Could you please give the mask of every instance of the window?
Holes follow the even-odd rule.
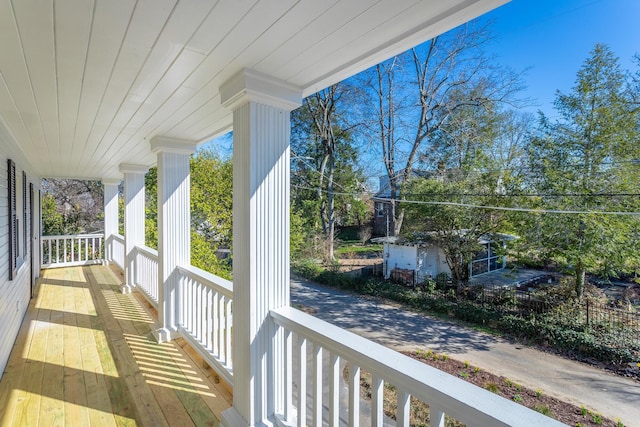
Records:
[[[8,217],[9,239],[9,280],[13,280],[16,276],[17,272],[18,248],[18,227],[17,208],[16,185],[16,169],[15,164],[10,158],[8,161],[8,183],[7,187],[8,191]]]
[[[377,214],[378,217],[382,217],[385,216],[384,202],[377,202],[376,206]]]

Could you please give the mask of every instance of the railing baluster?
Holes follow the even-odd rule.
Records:
[[[322,413],[323,409],[322,402],[323,391],[322,362],[322,348],[318,343],[314,343],[313,354],[313,375],[314,379],[313,398],[313,425],[316,427],[322,427]]]
[[[212,327],[212,304],[213,306],[212,297],[213,292],[210,288],[206,288],[206,322],[205,343],[205,348],[210,351],[212,350],[212,341],[211,337]]]
[[[298,343],[297,349],[298,357],[298,368],[297,383],[298,387],[297,410],[298,411],[297,418],[297,427],[306,427],[306,398],[307,384],[306,386],[307,375],[306,371],[307,367],[307,342],[306,338],[297,335]]]
[[[330,356],[329,391],[329,427],[339,427],[339,420],[340,412],[339,414],[340,375],[340,358],[336,353],[331,353]]]
[[[231,343],[232,336],[231,329],[233,324],[232,313],[232,299],[226,299],[225,304],[225,325],[226,323],[225,332],[226,341],[225,346],[225,356],[224,361],[230,366],[232,366]]]
[[[372,411],[372,427],[382,427],[384,419],[384,408],[383,404],[384,394],[384,383],[382,379],[376,375],[372,375],[372,395],[371,399]]]
[[[214,291],[213,298],[213,311],[212,315],[213,321],[213,329],[212,333],[213,337],[213,344],[212,348],[213,354],[219,357],[220,344],[220,335],[221,331],[220,324],[219,312],[220,302],[220,294]]]
[[[397,394],[397,425],[404,427],[409,427],[410,415],[410,395],[403,390],[399,390]]]
[[[202,337],[203,315],[203,309],[202,286],[200,282],[195,285],[195,294],[194,303],[196,308],[195,313],[195,329],[196,337]]]
[[[349,426],[357,426],[360,424],[359,420],[359,416],[360,412],[359,407],[360,399],[359,401],[360,383],[360,367],[352,363],[349,367]]]
[[[289,422],[292,420],[293,400],[293,367],[292,347],[293,335],[291,331],[285,328],[284,333],[284,410],[284,419]]]
[[[445,413],[434,405],[430,405],[430,427],[445,427]]]

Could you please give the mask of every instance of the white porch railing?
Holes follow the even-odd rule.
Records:
[[[277,374],[273,379],[282,383],[274,386],[285,390],[285,413],[280,415],[287,425],[295,423],[299,426],[339,425],[340,409],[340,390],[343,385],[342,381],[341,362],[347,362],[349,371],[348,390],[348,413],[349,425],[354,426],[360,425],[360,371],[364,370],[372,374],[371,425],[383,426],[383,391],[385,383],[396,386],[398,399],[396,419],[399,426],[409,426],[411,396],[428,404],[431,412],[431,426],[444,426],[444,413],[469,426],[560,426],[564,424],[529,409],[399,353],[290,307],[286,307],[271,311],[271,316],[277,325],[284,330],[284,346],[292,346],[294,334],[298,337],[292,353],[285,348],[285,371],[280,378]],[[310,343],[313,347],[312,355],[306,353]],[[323,375],[323,365],[327,365],[328,373]],[[323,358],[323,352],[328,352],[328,358]],[[294,403],[294,383],[297,399]],[[328,394],[323,392],[328,385]],[[291,368],[295,360],[297,365]],[[312,410],[307,414],[307,407]]]
[[[136,246],[135,267],[135,284],[137,289],[141,291],[148,301],[157,309],[158,305],[158,252],[151,248],[144,246]]]
[[[125,247],[124,236],[117,234],[112,234],[111,236],[107,236],[105,242],[105,253],[108,261],[112,262],[124,271],[125,261]]]
[[[181,275],[179,283],[178,296],[178,328],[182,335],[221,376],[228,384],[233,385],[232,356],[231,352],[232,308],[233,290],[231,282],[200,269],[192,266],[178,266]]]
[[[41,268],[61,267],[94,264],[100,264],[103,260],[103,234],[80,234],[76,235],[54,236],[42,236],[41,241]]]
[[[409,426],[411,396],[428,404],[431,409],[431,426],[443,426],[445,414],[469,426],[498,426],[517,425],[560,426],[559,422],[373,342],[290,307],[270,311],[270,316],[276,327],[283,332],[284,340],[274,340],[284,346],[285,360],[271,387],[285,391],[284,412],[276,416],[287,425],[339,425],[339,420],[347,415],[349,425],[360,425],[360,374],[362,369],[372,375],[371,425],[382,426],[385,422],[383,394],[384,384],[396,386],[398,398],[396,419],[399,426]],[[176,317],[180,335],[233,387],[232,341],[233,283],[192,266],[179,266]],[[102,235],[42,237],[42,267],[79,265],[102,262]],[[158,252],[150,248],[137,245],[134,269],[136,288],[157,308],[158,303]],[[124,242],[122,236],[114,235],[108,239],[111,262],[124,266]],[[347,381],[343,380],[343,369],[347,364],[349,373]]]

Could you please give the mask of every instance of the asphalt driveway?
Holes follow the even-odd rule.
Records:
[[[292,278],[291,285],[291,304],[305,306],[317,317],[396,350],[430,349],[470,363],[483,369],[509,378],[531,389],[542,389],[544,393],[595,410],[612,419],[620,418],[625,426],[640,426],[640,382],[618,376],[598,368],[579,362],[566,359],[528,347],[511,343],[503,339],[446,321],[403,310],[375,299],[351,294]]]

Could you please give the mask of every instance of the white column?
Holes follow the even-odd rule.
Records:
[[[118,234],[118,187],[121,181],[118,179],[105,179],[101,179],[104,187],[104,225],[105,245],[105,260],[108,264],[113,261],[113,235]]]
[[[154,137],[151,141],[151,150],[157,154],[158,204],[158,255],[159,259],[158,282],[158,322],[154,330],[154,334],[159,343],[174,339],[177,335],[177,297],[178,275],[176,267],[180,265],[190,265],[190,157],[196,148],[196,142],[159,137]]]
[[[301,90],[287,84],[248,70],[244,70],[223,85],[220,91],[223,104],[233,111],[233,245],[234,320],[233,337],[234,396],[233,407],[223,413],[223,424],[230,426],[251,426],[273,423],[275,413],[284,413],[284,392],[279,385],[285,369],[283,359],[284,339],[268,316],[271,309],[289,305],[289,232],[290,156],[289,140],[290,132],[290,111],[301,104]]]
[[[148,166],[128,164],[120,164],[120,170],[124,175],[124,228],[125,250],[125,283],[122,287],[122,293],[130,293],[135,286],[136,275],[135,268],[135,246],[145,244],[145,174],[148,170]]]

